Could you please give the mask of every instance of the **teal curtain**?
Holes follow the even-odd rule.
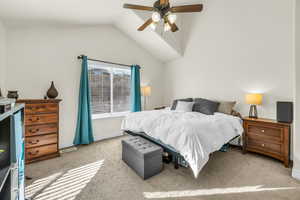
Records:
[[[73,143],[74,145],[87,144],[94,142],[92,124],[91,114],[90,103],[90,92],[88,76],[88,64],[87,57],[83,55],[82,62],[82,67],[80,85],[79,98],[78,107],[78,111],[77,124],[75,136]]]
[[[137,112],[141,111],[141,96],[140,79],[140,66],[136,65],[132,65],[131,68],[131,111],[133,112]]]

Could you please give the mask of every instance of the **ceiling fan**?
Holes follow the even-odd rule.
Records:
[[[171,7],[169,1],[170,0],[158,0],[154,3],[153,7],[144,6],[131,4],[124,4],[123,7],[129,9],[141,10],[146,11],[152,11],[153,13],[151,18],[146,21],[143,25],[138,28],[138,31],[143,31],[147,26],[148,28],[149,24],[152,29],[155,29],[157,25],[160,21],[163,21],[164,25],[164,31],[170,31],[175,32],[179,30],[176,24],[175,23],[177,17],[174,13],[198,12],[201,12],[203,8],[203,5],[201,4],[188,5],[178,6]]]

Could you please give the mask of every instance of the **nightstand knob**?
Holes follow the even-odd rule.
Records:
[[[264,133],[266,131],[263,129],[260,131]]]
[[[266,145],[264,144],[260,145],[263,147]]]

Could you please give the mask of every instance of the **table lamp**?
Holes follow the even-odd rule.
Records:
[[[249,118],[258,118],[257,112],[257,108],[256,105],[260,105],[262,104],[262,100],[263,98],[262,94],[246,94],[246,103],[250,105],[249,116]]]
[[[144,110],[146,110],[146,98],[150,96],[151,96],[151,87],[149,86],[144,86],[142,87],[141,88],[141,94],[144,98]]]

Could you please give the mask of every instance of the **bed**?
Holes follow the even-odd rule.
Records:
[[[186,166],[190,167],[196,179],[201,170],[208,161],[210,154],[218,150],[225,144],[237,137],[241,136],[243,132],[242,121],[239,117],[234,116],[217,112],[212,115],[208,115],[197,112],[185,112],[170,110],[155,110],[151,111],[145,111],[128,114],[123,120],[121,129],[126,132],[132,135],[139,135],[164,147],[164,149],[175,155],[176,163],[182,163],[186,162]]]

